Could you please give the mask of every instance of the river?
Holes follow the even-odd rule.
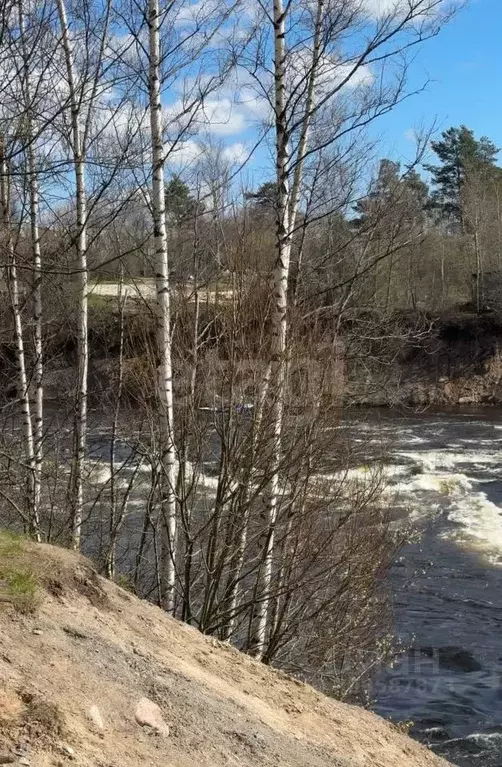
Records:
[[[374,710],[395,721],[413,721],[411,734],[460,767],[500,767],[502,763],[502,411],[486,410],[481,411],[404,415],[384,411],[350,416],[344,424],[356,442],[363,442],[369,452],[384,453],[389,479],[389,499],[398,514],[411,514],[422,534],[419,542],[406,546],[391,572],[395,614],[395,630],[407,649],[393,668],[380,675],[374,690]]]

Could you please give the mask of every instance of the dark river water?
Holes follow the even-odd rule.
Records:
[[[411,415],[380,413],[355,417],[347,423],[354,439],[383,448],[389,474],[389,503],[411,515],[422,533],[420,541],[406,547],[392,570],[392,579],[395,607],[395,629],[407,649],[395,666],[380,676],[374,691],[375,711],[394,720],[414,722],[411,734],[460,767],[502,767],[502,411],[471,412]]]

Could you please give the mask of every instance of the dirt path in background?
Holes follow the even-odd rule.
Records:
[[[156,294],[155,280],[152,278],[138,278],[137,280],[124,282],[122,289],[122,296],[136,300],[140,299],[144,301],[154,301]],[[218,290],[201,286],[198,291],[199,301],[202,303],[214,303],[217,301],[227,301],[231,299],[233,294],[233,290],[223,288]],[[119,282],[100,282],[98,281],[90,284],[89,296],[118,297],[119,291]],[[190,282],[185,285],[176,285],[175,290],[183,293],[190,303],[195,301],[195,294],[193,285]]]

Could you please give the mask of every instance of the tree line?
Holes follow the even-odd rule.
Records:
[[[374,173],[355,174],[351,197],[333,202],[319,201],[299,206],[299,227],[293,240],[294,265],[293,286],[303,302],[317,306],[338,305],[344,288],[351,284],[350,306],[389,312],[400,310],[433,311],[462,308],[474,311],[497,308],[483,298],[484,276],[500,269],[501,250],[500,191],[501,178],[496,146],[486,137],[477,138],[465,125],[445,130],[438,140],[431,140],[426,152],[433,155],[437,164],[426,162],[422,150],[408,167],[389,159],[378,160]],[[165,184],[165,203],[172,249],[170,268],[174,284],[193,278],[192,235],[195,223],[203,234],[204,252],[199,255],[199,280],[209,282],[222,279],[236,268],[236,253],[246,262],[242,264],[250,280],[257,275],[268,275],[274,262],[273,236],[276,214],[277,182],[265,180],[253,190],[237,190],[227,180],[233,175],[228,163],[220,160],[217,176],[218,194],[211,193],[206,175],[195,173],[199,186],[193,186],[193,170],[185,180],[174,171]],[[154,266],[147,246],[96,271],[104,276],[117,276],[124,265],[129,275],[154,276]],[[148,211],[136,205],[132,222],[142,221],[141,232],[146,232]],[[338,190],[340,180],[326,175],[324,183]],[[309,230],[308,243],[302,232]]]
[[[351,200],[321,211],[315,221],[308,221],[309,209],[298,208],[303,227],[308,227],[310,243],[306,249],[300,235],[294,240],[295,260],[301,259],[302,300],[321,306],[341,292],[346,281],[355,284],[350,304],[358,308],[371,307],[387,312],[406,310],[436,311],[462,308],[473,311],[497,308],[483,301],[484,274],[499,271],[501,262],[500,205],[501,170],[497,163],[498,149],[489,138],[476,139],[472,130],[461,126],[445,130],[439,138],[429,143],[437,165],[418,157],[412,165],[403,168],[399,162],[384,158],[377,162],[375,173],[362,180]],[[247,272],[269,273],[272,261],[269,240],[275,221],[277,186],[275,181],[265,181],[253,191],[244,191],[240,200],[225,204],[217,214],[221,225],[220,238],[227,250],[224,257],[215,260],[208,213],[204,199],[197,200],[189,184],[174,174],[166,185],[166,209],[172,223],[171,232],[177,244],[172,262],[174,279],[191,278],[193,269],[189,256],[183,254],[194,219],[198,216],[205,232],[206,246],[204,270],[207,279],[222,269],[234,269],[230,250],[242,229],[249,228]]]

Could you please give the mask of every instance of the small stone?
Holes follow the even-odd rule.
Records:
[[[19,766],[20,765],[22,765],[25,767],[29,767],[30,765],[30,760],[26,757],[21,757],[18,761]]]
[[[148,726],[150,727],[160,734],[166,737],[169,735],[169,727],[164,721],[160,707],[156,703],[144,697],[138,701],[135,712],[135,718],[137,723],[142,726]]]
[[[266,744],[266,740],[264,736],[260,733],[256,732],[252,734],[256,742],[260,747],[265,748]]]
[[[104,722],[101,714],[99,709],[95,704],[89,708],[88,715],[90,719],[95,725],[98,729],[103,730],[104,728]]]
[[[42,635],[42,630],[38,628],[34,628],[32,631],[32,634],[37,635]]]
[[[74,757],[74,749],[66,744],[61,744],[60,748],[63,753],[71,759],[75,758]]]

